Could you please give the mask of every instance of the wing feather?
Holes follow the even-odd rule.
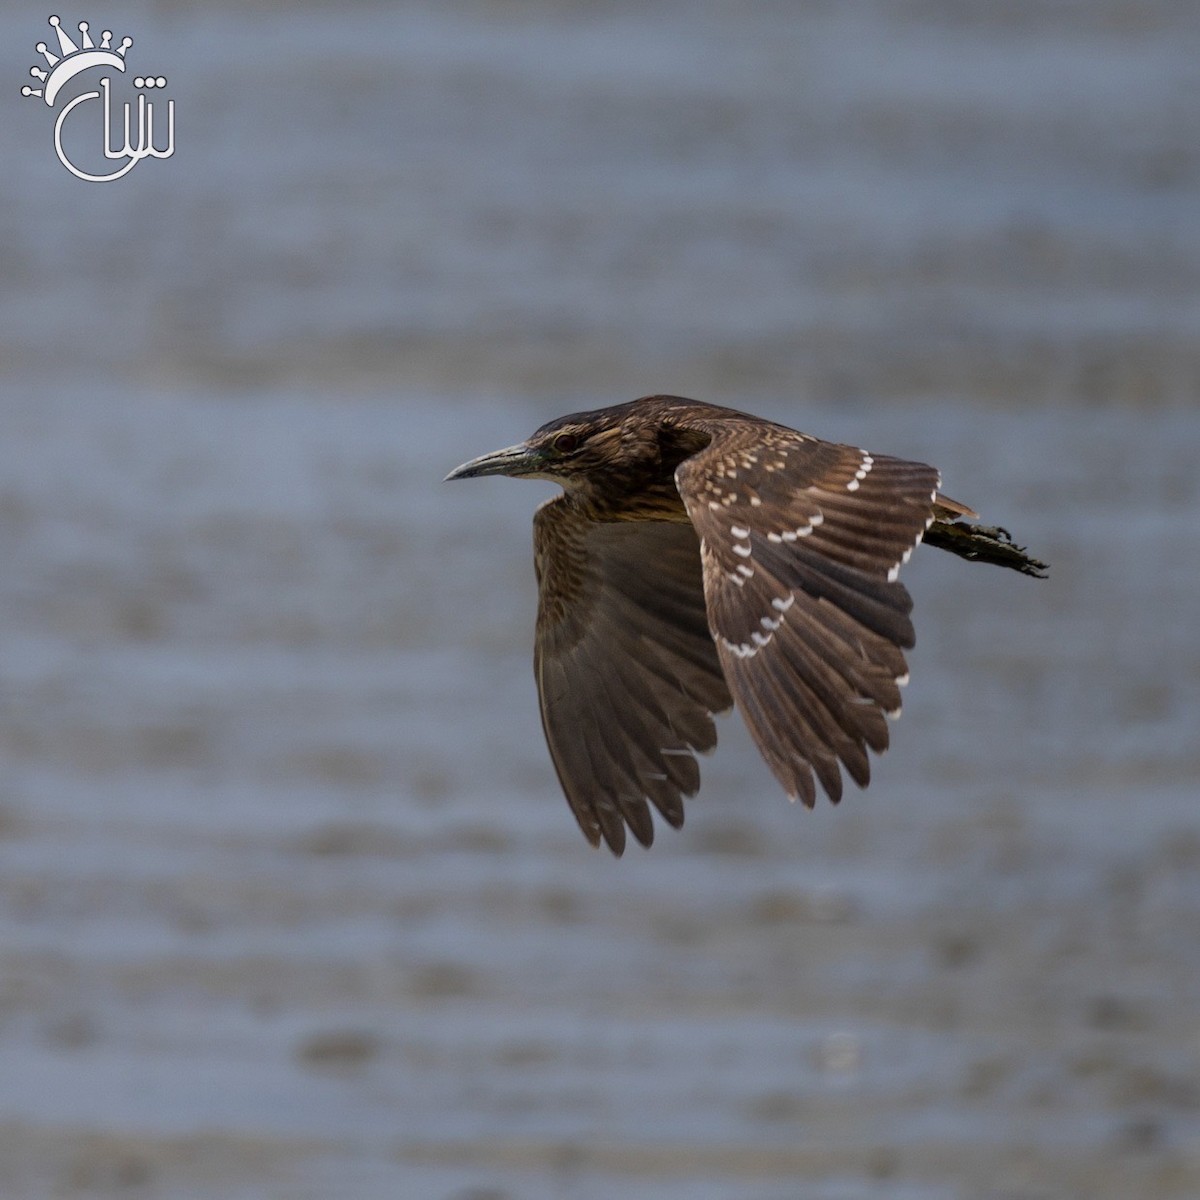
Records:
[[[818,440],[770,423],[708,416],[700,408],[678,420],[711,435],[708,445],[678,465],[676,483],[700,539],[708,618],[726,679],[761,753],[790,795],[811,806],[815,799],[814,776],[835,804],[842,795],[841,767],[862,787],[870,780],[869,750],[882,753],[889,743],[886,715],[897,715],[907,671],[903,651],[914,644],[911,597],[896,575],[933,518],[938,475],[931,467]]]
[[[698,791],[699,771],[694,755],[716,745],[713,717],[733,704],[707,622],[698,537],[692,525],[682,521],[596,522],[565,495],[544,504],[535,516],[535,556],[540,584],[535,660],[542,720],[551,756],[569,804],[585,836],[595,846],[603,840],[616,855],[624,851],[627,829],[640,844],[650,846],[655,832],[649,804],[674,828],[684,823],[683,798]]]

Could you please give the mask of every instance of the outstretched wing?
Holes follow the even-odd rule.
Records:
[[[682,462],[676,472],[677,485],[699,537],[709,621],[728,683],[759,749],[789,795],[811,807],[815,801],[813,772],[835,804],[843,793],[839,762],[861,787],[869,781],[868,747],[878,753],[888,747],[887,715],[898,715],[906,668],[902,649],[914,645],[910,595],[896,576],[932,520],[939,477],[933,468],[826,442],[765,422],[709,420],[692,418],[688,426],[710,430],[709,446]]]
[[[654,834],[647,798],[673,827],[684,820],[682,797],[696,794],[700,775],[693,751],[707,751],[717,743],[712,714],[727,710],[732,704],[707,622],[697,533],[688,522],[592,522],[564,495],[542,504],[534,517],[535,555],[539,584],[535,664],[544,732],[563,790],[583,832],[594,846],[603,838],[616,855],[623,853],[626,825],[641,844],[650,846]]]

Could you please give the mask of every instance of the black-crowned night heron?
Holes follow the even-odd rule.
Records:
[[[534,518],[535,563],[539,585],[535,668],[546,740],[566,797],[587,839],[622,854],[628,829],[646,847],[654,840],[649,800],[673,828],[684,823],[683,799],[699,790],[697,753],[716,745],[713,716],[737,704],[762,755],[791,798],[813,807],[816,778],[834,804],[841,798],[843,768],[860,787],[869,783],[868,749],[880,754],[889,744],[887,717],[898,715],[907,669],[902,651],[914,645],[910,595],[897,576],[921,540],[966,557],[1038,575],[1045,569],[998,529],[969,524],[976,513],[939,493],[939,472],[928,466],[823,441],[751,415],[678,397],[656,396],[550,421],[524,443],[463,463],[447,479],[494,475],[550,479],[565,491],[539,507]]]

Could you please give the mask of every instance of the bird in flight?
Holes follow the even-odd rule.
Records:
[[[717,744],[713,716],[737,704],[766,763],[792,799],[814,807],[817,782],[834,804],[841,800],[844,771],[862,788],[870,781],[867,750],[882,753],[908,677],[903,651],[915,645],[910,595],[897,575],[921,540],[969,558],[1041,577],[1046,569],[1000,530],[969,523],[978,514],[939,492],[939,473],[929,466],[824,441],[749,414],[678,397],[659,395],[549,421],[523,443],[465,462],[446,479],[499,475],[553,480],[565,489],[534,513],[534,553],[539,592],[534,665],[544,732],[563,791],[587,840],[622,855],[628,830],[643,847],[653,843],[652,805],[672,828],[684,824],[683,800],[699,790],[697,754]]]

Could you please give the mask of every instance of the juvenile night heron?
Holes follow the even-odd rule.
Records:
[[[713,716],[737,703],[758,749],[791,798],[815,805],[814,776],[834,804],[842,797],[842,767],[860,787],[869,783],[868,749],[880,754],[889,744],[887,717],[898,715],[907,672],[903,650],[914,645],[911,598],[897,574],[921,540],[962,555],[1040,576],[1045,566],[1012,544],[1005,530],[966,524],[976,513],[939,493],[940,477],[932,467],[817,439],[755,416],[679,397],[654,396],[550,421],[523,443],[461,464],[446,479],[499,475],[554,480],[566,490],[538,507],[534,519],[534,551],[539,590],[535,667],[544,732],[563,791],[586,838],[622,854],[628,829],[644,847],[654,840],[649,800],[671,827],[683,825],[683,801],[700,787],[696,754],[716,746]]]

